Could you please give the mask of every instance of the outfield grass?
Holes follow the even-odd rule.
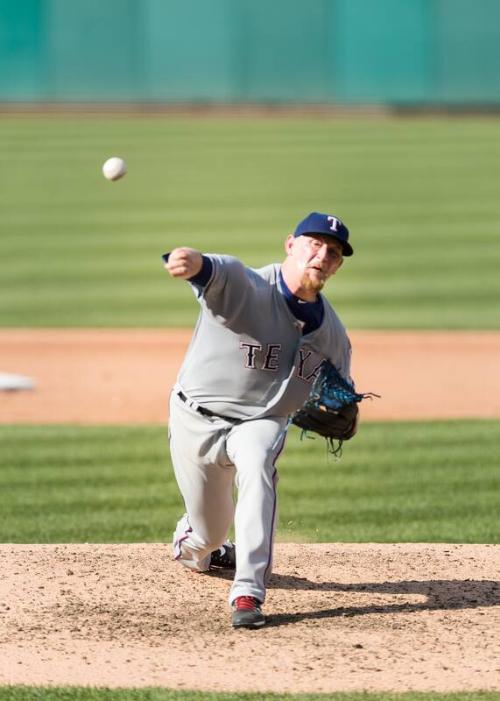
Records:
[[[298,429],[291,429],[287,447],[280,461],[280,515],[277,540],[324,542],[429,542],[500,543],[500,478],[499,463],[500,423],[495,421],[450,421],[427,423],[368,423],[345,449],[340,462],[327,455],[323,439],[301,441]],[[82,542],[169,542],[172,529],[183,508],[170,467],[165,430],[161,427],[62,427],[0,426],[0,542],[33,543]]]
[[[311,118],[267,119],[218,118],[194,119],[114,116],[107,117],[3,118],[0,123],[0,203],[2,210],[0,242],[0,326],[98,326],[191,326],[197,310],[187,286],[169,279],[161,267],[160,253],[181,244],[239,255],[247,264],[256,265],[282,258],[282,239],[308,211],[316,209],[338,213],[349,224],[356,253],[329,287],[329,294],[349,328],[430,328],[499,329],[500,241],[499,235],[500,122],[496,118],[442,119],[315,119]],[[106,182],[100,172],[102,162],[113,153],[126,157],[130,173],[119,183]]]
[[[385,693],[361,693],[303,694],[221,693],[178,691],[157,688],[141,689],[122,689],[64,688],[55,688],[47,689],[36,687],[0,687],[0,701],[497,701],[500,697],[499,693],[491,692],[447,693],[403,693],[399,694]]]

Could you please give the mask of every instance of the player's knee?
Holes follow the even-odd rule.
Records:
[[[225,540],[227,536],[227,530],[222,528],[212,528],[209,532],[205,532],[201,534],[198,534],[199,540],[200,549],[204,551],[211,552],[217,549]]]

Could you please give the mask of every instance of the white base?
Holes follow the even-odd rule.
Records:
[[[0,373],[0,391],[7,391],[30,390],[34,389],[34,381],[30,378],[25,376],[13,374]]]

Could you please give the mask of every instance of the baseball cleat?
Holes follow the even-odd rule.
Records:
[[[255,597],[249,596],[240,596],[235,599],[232,606],[233,610],[232,615],[232,627],[256,628],[264,626],[266,621],[265,617],[261,609],[261,603]]]
[[[210,562],[209,569],[218,569],[235,570],[236,566],[236,552],[234,544],[230,542],[225,542],[220,548],[212,552]]]

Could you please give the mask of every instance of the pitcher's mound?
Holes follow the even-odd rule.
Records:
[[[267,626],[257,631],[231,629],[227,598],[232,577],[193,574],[172,561],[170,547],[161,544],[87,545],[0,545],[0,684],[81,685],[116,687],[152,686],[223,691],[330,692],[341,690],[402,691],[498,690],[498,642],[500,590],[496,578],[500,569],[500,545],[465,545],[281,544],[276,547],[275,567],[264,609],[269,618]]]

